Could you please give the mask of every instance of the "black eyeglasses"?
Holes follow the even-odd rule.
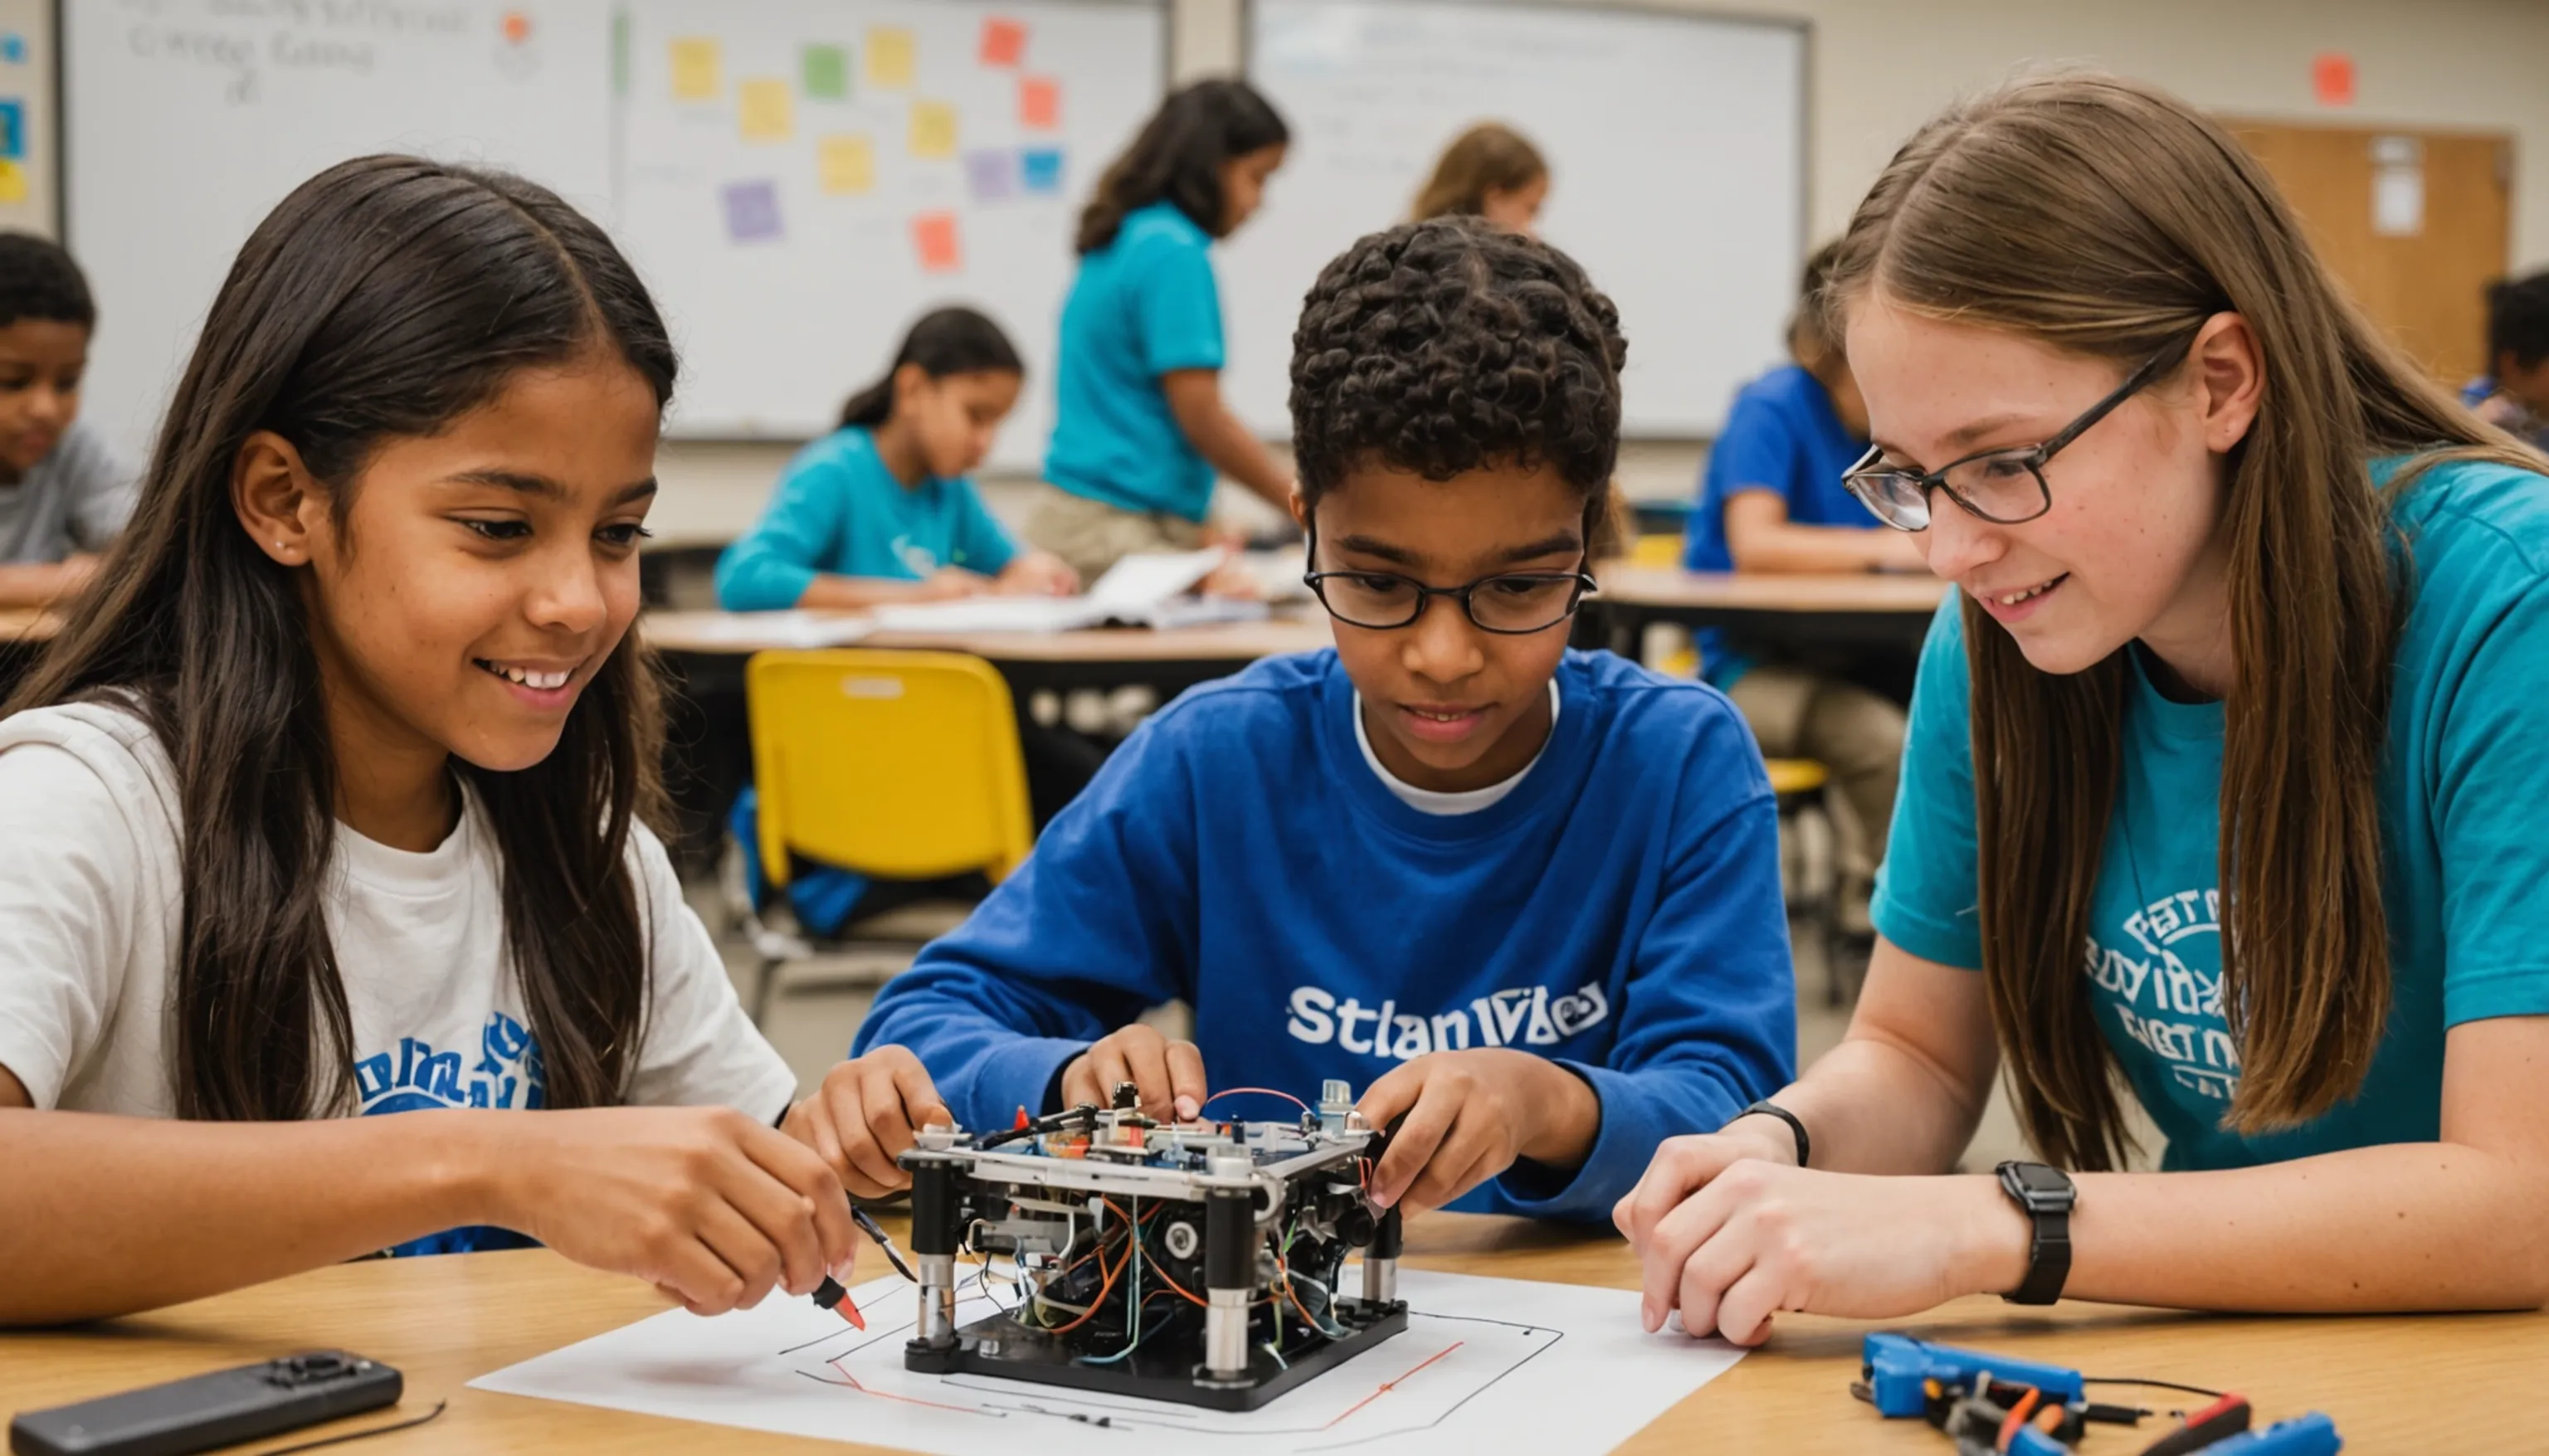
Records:
[[[1843,477],[1843,485],[1884,523],[1905,531],[1927,530],[1932,521],[1930,492],[1940,489],[1969,514],[1996,524],[2016,524],[2038,517],[2050,509],[2050,491],[2041,469],[2056,454],[2183,357],[2193,340],[2190,336],[2162,348],[2127,375],[2119,387],[2046,441],[2030,447],[1993,449],[1964,457],[1929,473],[1877,467],[1884,449],[1874,446]]]
[[[1599,590],[1594,578],[1581,569],[1571,573],[1509,573],[1487,576],[1459,587],[1437,588],[1394,573],[1363,571],[1308,572],[1302,579],[1336,620],[1367,629],[1387,630],[1413,625],[1434,596],[1457,598],[1471,623],[1489,634],[1524,635],[1547,630],[1572,616],[1585,593]],[[1307,561],[1316,565],[1315,525],[1307,528]]]

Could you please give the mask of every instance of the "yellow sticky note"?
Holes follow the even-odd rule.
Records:
[[[775,78],[755,78],[741,81],[738,86],[739,121],[742,137],[748,141],[780,141],[789,139],[793,134],[793,94],[788,80]]]
[[[721,48],[714,39],[687,38],[673,40],[669,46],[672,93],[676,100],[695,101],[715,99],[721,87]]]
[[[907,87],[912,83],[915,69],[915,41],[911,32],[906,29],[879,27],[868,31],[865,51],[866,78],[871,85],[882,87]]]
[[[958,144],[958,115],[955,106],[943,102],[916,101],[911,105],[909,131],[909,150],[914,157],[926,159],[945,159],[955,155]]]
[[[833,136],[820,138],[817,147],[818,173],[821,189],[826,194],[839,196],[867,194],[875,183],[875,153],[871,139],[864,136]]]
[[[0,159],[0,203],[23,203],[29,198],[29,188],[27,175],[23,166],[16,160]]]

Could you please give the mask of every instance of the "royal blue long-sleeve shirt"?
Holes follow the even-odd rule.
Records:
[[[1044,1111],[1068,1060],[1156,1004],[1185,999],[1211,1087],[1269,1086],[1310,1099],[1333,1076],[1361,1091],[1400,1062],[1435,1051],[1504,1046],[1553,1058],[1588,1082],[1600,1101],[1600,1129],[1586,1160],[1572,1171],[1520,1162],[1453,1205],[1460,1210],[1597,1222],[1636,1181],[1663,1138],[1714,1130],[1793,1075],[1795,997],[1778,869],[1774,800],[1746,723],[1714,688],[1656,676],[1606,653],[1568,653],[1558,671],[1561,711],[1543,755],[1505,798],[1472,814],[1429,815],[1391,793],[1357,745],[1355,694],[1332,650],[1264,661],[1234,678],[1193,689],[1147,720],[1044,835],[1023,867],[883,991],[854,1050],[898,1043],[916,1052],[966,1127],[1006,1128],[1020,1106]],[[1219,1115],[1266,1117],[1274,1110],[1230,1102]]]

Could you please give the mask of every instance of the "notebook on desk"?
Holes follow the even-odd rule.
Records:
[[[1189,595],[1225,559],[1219,550],[1186,553],[1138,554],[1122,558],[1099,579],[1086,594],[1068,597],[976,597],[950,601],[880,607],[873,615],[874,626],[881,631],[947,633],[997,632],[1057,632],[1106,626],[1169,628],[1264,619],[1269,613],[1266,602]]]

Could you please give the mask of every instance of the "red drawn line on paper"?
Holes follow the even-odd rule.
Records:
[[[1319,1428],[1331,1428],[1425,1369],[1463,1345],[1466,1341],[1457,1341],[1451,1346],[1447,1347],[1408,1370],[1395,1379],[1381,1384],[1378,1388]]]
[[[839,1364],[843,1355],[825,1363],[841,1375],[849,1387],[865,1395],[934,1409],[972,1414],[985,1413],[978,1408],[958,1406],[928,1401],[893,1393],[875,1391],[866,1387]]]

